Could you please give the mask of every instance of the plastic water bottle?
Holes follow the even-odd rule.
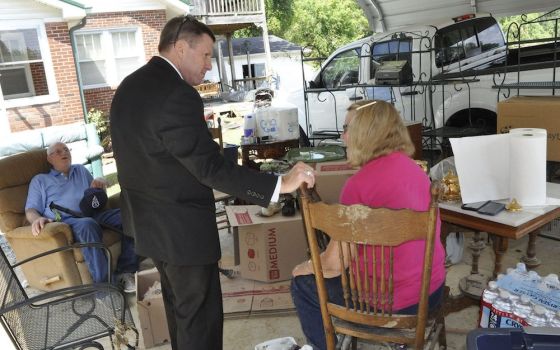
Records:
[[[526,265],[524,263],[520,262],[519,261],[516,265],[516,270],[520,272],[525,272],[526,274],[527,270]]]
[[[527,317],[527,321],[528,325],[535,327],[543,327],[547,326],[547,324],[546,309],[543,307],[539,305],[535,305],[533,308],[532,313]]]
[[[482,299],[480,315],[479,326],[483,328],[491,327],[490,322],[491,324],[493,316],[492,312],[493,304],[499,295],[499,290],[496,281],[490,281],[487,288],[484,291],[482,295]]]
[[[532,282],[533,283],[540,283],[542,279],[540,275],[536,272],[531,270],[531,271],[528,272],[528,280]]]
[[[244,137],[249,138],[254,137],[255,135],[256,120],[253,114],[246,114],[244,118]]]
[[[493,304],[495,300],[499,295],[499,292],[497,284],[495,281],[490,281],[488,284],[488,288],[484,290],[482,297],[483,301],[489,304]]]
[[[560,311],[559,311],[555,313],[553,318],[549,320],[549,326],[551,327],[560,328]]]
[[[506,313],[511,313],[512,309],[511,294],[508,292],[504,290],[500,290],[499,295],[499,296],[495,301],[493,305],[496,310]]]
[[[556,274],[551,273],[543,278],[543,281],[553,287],[559,288],[560,286],[560,281],[558,275]]]
[[[513,312],[514,316],[526,321],[528,316],[531,314],[533,307],[529,297],[525,295],[521,295],[519,299],[513,304]]]

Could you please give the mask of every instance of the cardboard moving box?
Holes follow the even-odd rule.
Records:
[[[347,179],[357,172],[358,169],[352,168],[345,159],[340,161],[323,162],[311,164],[314,168],[316,173],[316,181],[315,186],[318,194],[325,203],[339,203],[340,193]]]
[[[290,279],[292,270],[297,264],[307,259],[307,242],[301,215],[298,211],[295,216],[285,217],[278,213],[271,217],[260,217],[261,207],[254,205],[244,206],[226,206],[226,212],[231,226],[237,231],[240,271],[241,277],[266,282],[276,282]]]
[[[150,287],[152,287],[156,281],[160,281],[160,275],[156,268],[153,268],[148,270],[140,271],[136,275],[136,284],[137,288],[136,292],[137,298],[137,308],[140,324],[141,332],[144,342],[145,348],[149,348],[155,345],[171,341],[170,340],[163,299],[160,293],[158,297],[143,300],[144,296]]]
[[[498,103],[497,133],[506,133],[513,128],[542,128],[547,130],[547,160],[552,161],[560,161],[560,96],[516,96]]]

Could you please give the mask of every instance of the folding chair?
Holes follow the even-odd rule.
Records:
[[[105,349],[97,340],[108,336],[113,349],[121,349],[121,345],[133,350],[138,345],[138,333],[135,327],[123,292],[117,287],[108,283],[87,284],[50,291],[30,298],[17,277],[15,268],[33,260],[47,255],[86,246],[93,246],[105,250],[110,260],[110,252],[100,243],[84,243],[55,249],[32,257],[15,264],[10,264],[3,250],[0,248],[0,321],[16,348],[21,350],[60,349],[82,349],[89,348]]]

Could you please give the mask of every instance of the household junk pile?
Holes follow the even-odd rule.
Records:
[[[523,263],[518,263],[516,268],[508,268],[506,274],[499,274],[496,281],[490,281],[482,296],[481,307],[481,314],[479,326],[485,328],[521,328],[525,326],[540,327],[560,327],[560,282],[557,274],[552,274],[542,277],[534,271],[528,271]]]

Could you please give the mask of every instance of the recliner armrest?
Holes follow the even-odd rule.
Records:
[[[74,241],[72,233],[70,226],[64,223],[60,222],[52,222],[45,225],[45,226],[38,236],[34,236],[32,233],[32,229],[30,225],[26,226],[19,227],[5,234],[6,238],[10,240],[25,239],[48,240],[54,239],[62,241],[63,245],[68,245],[73,243]]]

